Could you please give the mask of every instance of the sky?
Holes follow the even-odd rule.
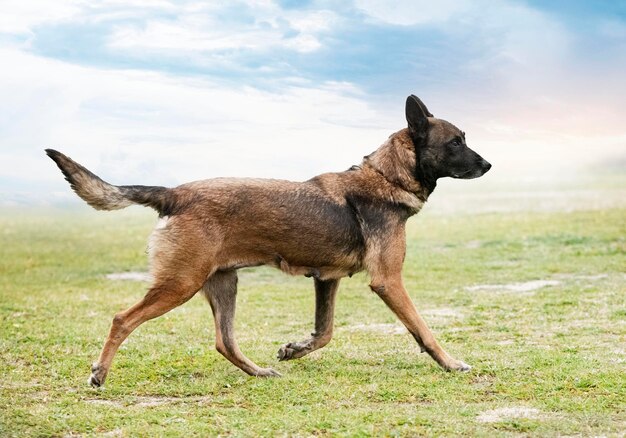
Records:
[[[407,0],[299,1],[248,0],[244,1],[93,0],[89,1],[0,0],[0,205],[65,202],[76,198],[42,149],[49,147],[61,150],[113,184],[174,185],[193,180],[222,176],[251,176],[303,180],[323,172],[344,170],[378,147],[392,133],[405,127],[404,104],[407,95],[418,94],[436,117],[449,120],[466,132],[469,145],[494,164],[484,183],[522,185],[535,181],[574,180],[588,169],[626,169],[626,1]]]

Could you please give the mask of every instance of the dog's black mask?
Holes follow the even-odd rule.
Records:
[[[447,177],[470,179],[480,177],[491,168],[491,164],[474,151],[468,147],[465,141],[465,133],[447,121],[434,118],[420,99],[412,95],[407,98],[406,105],[406,115],[409,131],[416,150],[416,178],[432,191],[438,178]]]

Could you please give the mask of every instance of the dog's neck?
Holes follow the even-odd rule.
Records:
[[[417,165],[415,147],[407,129],[403,129],[391,135],[386,142],[375,151],[363,159],[362,167],[369,167],[378,173],[393,186],[417,196],[422,203],[426,201],[434,189],[436,184],[428,184],[423,182],[416,178],[416,171]]]

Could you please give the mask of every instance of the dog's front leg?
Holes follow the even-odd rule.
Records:
[[[316,278],[315,281],[316,301],[315,320],[315,332],[311,334],[310,338],[300,342],[287,343],[279,349],[277,357],[281,361],[300,358],[324,346],[329,343],[332,337],[333,329],[334,307],[337,288],[340,280],[320,280]]]
[[[397,316],[417,341],[422,351],[426,351],[441,367],[447,370],[467,371],[472,368],[465,363],[450,356],[438,343],[424,320],[419,314],[403,285],[401,276],[399,274],[389,277],[385,277],[373,278],[370,287],[385,303]]]

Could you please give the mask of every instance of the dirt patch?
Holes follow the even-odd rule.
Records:
[[[403,326],[399,324],[393,323],[375,323],[371,324],[358,324],[344,327],[345,330],[353,332],[375,332],[380,333],[397,335],[404,334],[408,333],[407,329]]]
[[[455,318],[460,319],[464,317],[463,313],[457,309],[451,308],[447,308],[442,308],[425,309],[421,312],[425,317],[441,318]]]
[[[123,408],[135,406],[140,407],[153,407],[171,404],[188,403],[199,403],[199,404],[212,402],[213,398],[206,396],[173,397],[161,396],[138,396],[133,399],[125,401],[110,400],[104,399],[89,399],[83,400],[87,403],[99,405],[110,406],[118,408]]]
[[[538,409],[518,406],[516,407],[507,407],[495,409],[483,412],[478,415],[477,421],[483,423],[493,423],[511,420],[514,419],[539,419],[542,417],[541,413]]]
[[[472,292],[484,291],[503,292],[509,292],[520,293],[531,292],[545,287],[558,285],[562,282],[555,280],[535,280],[533,281],[512,283],[506,284],[488,284],[471,286],[465,287],[465,290]]]
[[[511,339],[505,339],[497,341],[496,340],[495,344],[503,346],[516,344],[515,343],[515,341]]]
[[[622,349],[614,349],[613,352],[614,356],[609,359],[611,362],[616,363],[626,363],[626,350]]]
[[[459,309],[445,307],[440,308],[426,309],[420,310],[420,312],[429,325],[436,327],[447,326],[454,325],[466,317]]]
[[[471,380],[472,387],[483,392],[492,392],[491,389],[493,385],[493,381],[495,380],[495,377],[490,375],[477,375]]]
[[[149,273],[145,272],[134,272],[130,271],[132,272],[113,273],[105,275],[107,279],[112,280],[135,281],[144,282],[148,282],[152,280],[152,278]]]
[[[116,429],[111,431],[100,433],[99,436],[104,437],[120,437],[124,436],[123,430],[121,429]]]
[[[555,274],[555,278],[566,280],[592,281],[596,281],[608,278],[610,276],[607,274],[587,275],[569,274],[565,273],[563,274]]]
[[[123,408],[125,405],[118,401],[102,399],[85,399],[84,401],[87,403],[97,405],[109,406],[119,408]]]
[[[135,401],[132,405],[142,407],[148,407],[159,406],[168,404],[189,403],[200,404],[209,403],[214,401],[214,397],[210,396],[199,396],[177,397],[169,397],[147,396],[143,396],[141,397],[137,397]]]

